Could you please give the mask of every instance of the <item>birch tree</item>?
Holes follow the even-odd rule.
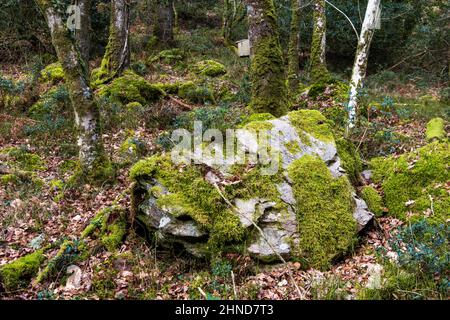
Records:
[[[299,71],[300,38],[300,21],[302,0],[291,0],[291,11],[292,9],[291,19],[290,36],[288,52],[288,76],[289,88],[291,92],[295,92],[298,88],[299,84]]]
[[[130,46],[129,42],[130,24],[130,4],[129,0],[111,0],[111,16],[108,42],[105,53],[102,60],[100,69],[94,76],[94,80],[95,84],[107,82],[115,77],[120,76],[123,71],[130,65]]]
[[[311,47],[310,68],[310,77],[312,82],[316,82],[322,80],[328,80],[329,74],[326,65],[326,0],[314,0],[314,19],[314,23]]]
[[[273,0],[246,0],[248,13],[249,29],[249,38],[251,46],[251,74],[252,90],[251,107],[252,111],[259,113],[270,113],[275,116],[280,116],[286,113],[289,108],[285,70],[282,51],[280,43],[277,22]]]
[[[57,54],[58,59],[61,64],[64,71],[66,85],[68,89],[74,112],[76,126],[78,133],[79,159],[81,172],[85,176],[96,177],[103,172],[105,168],[109,168],[107,158],[105,154],[101,138],[100,121],[100,116],[98,107],[94,99],[93,93],[89,85],[89,76],[88,71],[76,45],[72,39],[60,12],[47,0],[37,0],[39,6],[44,13],[50,32],[53,45]]]
[[[379,13],[381,0],[369,0],[366,11],[358,43],[355,60],[353,68],[350,86],[350,94],[348,106],[349,117],[348,126],[349,130],[355,126],[356,118],[356,114],[358,103],[358,94],[363,87],[363,82],[366,75],[370,46],[375,30],[375,25],[379,16]]]

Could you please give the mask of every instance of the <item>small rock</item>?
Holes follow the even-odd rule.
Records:
[[[67,280],[65,288],[67,290],[75,290],[80,289],[81,285],[82,271],[79,267],[75,265],[72,265],[67,268],[67,274],[71,274],[70,275]]]

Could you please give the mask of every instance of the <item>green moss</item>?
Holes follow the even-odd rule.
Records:
[[[195,64],[192,68],[193,71],[198,74],[211,77],[215,77],[220,76],[226,74],[226,69],[224,65],[214,60],[204,60]]]
[[[45,170],[44,162],[39,156],[39,155],[28,152],[26,148],[20,147],[11,147],[0,150],[0,154],[6,155],[8,160],[12,166],[20,170],[31,171]]]
[[[362,170],[362,161],[360,156],[354,145],[349,141],[343,138],[339,138],[341,139],[336,140],[336,144],[339,156],[341,160],[341,166],[346,172],[350,180],[353,184],[357,184],[360,180],[360,173]]]
[[[255,113],[257,114],[252,114],[248,116],[244,117],[241,123],[241,126],[244,126],[249,123],[255,121],[263,121],[276,119],[272,114],[268,113]]]
[[[292,163],[288,169],[289,178],[293,181],[293,190],[297,205],[297,214],[300,239],[297,254],[307,267],[326,269],[330,266],[331,262],[349,251],[355,242],[357,226],[352,214],[353,212],[352,188],[347,178],[343,177],[334,179],[326,165],[320,158],[306,155]]]
[[[170,194],[162,195],[158,187],[151,190],[153,196],[157,197],[157,204],[170,210],[174,216],[188,216],[195,220],[204,228],[209,231],[208,252],[214,255],[230,244],[234,244],[241,241],[245,238],[246,232],[235,213],[231,211],[214,186],[205,180],[200,166],[176,166],[171,161],[170,156],[155,156],[139,162],[131,168],[130,174],[131,178],[137,181],[155,179],[167,188]],[[228,199],[238,198],[247,199],[258,197],[279,200],[279,194],[273,182],[281,177],[265,176],[260,174],[260,170],[256,168],[247,171],[244,166],[236,166],[233,174],[239,177],[239,183],[232,186],[225,186],[223,192]]]
[[[288,99],[288,88],[285,79],[285,73],[281,47],[279,42],[278,33],[261,38],[259,42],[255,45],[251,68],[252,86],[252,96],[250,108],[254,113],[269,113],[277,117],[285,114],[290,108],[290,103]]]
[[[101,230],[101,241],[107,250],[112,252],[118,249],[123,239],[127,232],[127,224],[125,215],[124,211],[117,207],[108,208],[103,217],[103,224]]]
[[[148,60],[148,64],[152,64],[158,61],[161,61],[167,63],[173,63],[178,61],[183,60],[184,56],[183,57],[183,52],[181,49],[175,48],[176,49],[171,49],[160,51],[157,55],[152,57]]]
[[[183,82],[176,82],[174,83],[155,83],[154,85],[163,91],[168,94],[178,94],[179,89],[182,83]]]
[[[297,130],[300,136],[304,134],[302,131],[306,132],[315,138],[324,142],[329,143],[334,143],[334,137],[329,124],[327,120],[319,111],[315,110],[299,110],[297,111],[293,111],[288,114],[289,119],[292,124]]]
[[[64,79],[64,72],[61,64],[59,62],[57,63],[53,63],[47,66],[41,71],[40,76],[40,80],[44,82],[49,82],[56,83]]]
[[[124,105],[134,102],[137,102],[144,105],[157,100],[163,96],[164,92],[159,87],[149,83],[143,78],[129,71],[125,71],[123,76],[115,79],[110,84],[101,86],[97,94],[101,97],[106,97],[114,102],[118,102]]]
[[[443,119],[441,118],[435,118],[431,120],[427,123],[426,138],[429,142],[435,139],[440,140],[444,139],[446,135],[444,127],[445,127],[445,123]]]
[[[287,149],[291,154],[295,154],[301,151],[300,147],[296,141],[291,141],[287,143],[285,145]]]
[[[134,161],[138,159],[144,155],[146,151],[146,147],[143,141],[133,135],[132,135],[126,139],[121,145],[119,148],[119,152],[122,157],[123,158],[127,161]]]
[[[374,159],[370,162],[370,166],[373,171],[373,178],[374,182],[381,184],[384,192],[384,202],[389,211],[389,215],[406,220],[422,218],[425,214],[432,221],[444,223],[448,220],[450,209],[450,198],[445,188],[445,184],[450,180],[450,172],[449,168],[450,158],[450,147],[449,143],[436,141],[416,150],[398,157],[378,158]]]
[[[27,286],[31,280],[37,273],[41,264],[45,260],[45,256],[43,254],[43,249],[42,249],[32,253],[24,256],[10,263],[5,265],[0,268],[0,280],[7,292],[8,291],[13,291]]]
[[[368,206],[370,211],[372,212],[378,217],[383,215],[383,207],[384,209],[383,201],[382,197],[379,194],[372,186],[364,186],[361,191],[361,196]]]
[[[205,103],[209,102],[213,103],[215,100],[212,91],[206,86],[199,86],[191,81],[189,81],[184,83],[179,86],[178,94],[181,98],[193,103]]]

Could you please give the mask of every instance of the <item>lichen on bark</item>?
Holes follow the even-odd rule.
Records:
[[[323,81],[329,80],[330,76],[326,66],[326,21],[325,0],[315,0],[314,5],[314,24],[311,47],[310,70],[310,77],[312,82]]]

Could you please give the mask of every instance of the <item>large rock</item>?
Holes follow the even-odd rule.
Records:
[[[357,197],[343,169],[333,136],[326,119],[318,111],[300,110],[277,119],[249,122],[244,128],[258,131],[267,130],[271,143],[279,139],[278,147],[272,147],[280,153],[269,153],[270,161],[278,161],[279,169],[274,175],[262,175],[262,165],[248,161],[241,165],[225,162],[218,164],[213,162],[211,157],[187,156],[197,159],[197,165],[174,165],[169,155],[155,156],[137,163],[131,170],[131,177],[136,181],[134,191],[137,219],[157,236],[159,244],[166,245],[181,244],[188,251],[197,256],[213,255],[225,251],[244,251],[264,262],[277,261],[280,255],[286,259],[294,257],[303,260],[305,265],[326,268],[332,260],[340,256],[353,246],[358,232],[364,228],[373,217],[364,201]],[[238,132],[236,138],[249,154],[257,152],[257,139],[246,132]]]

